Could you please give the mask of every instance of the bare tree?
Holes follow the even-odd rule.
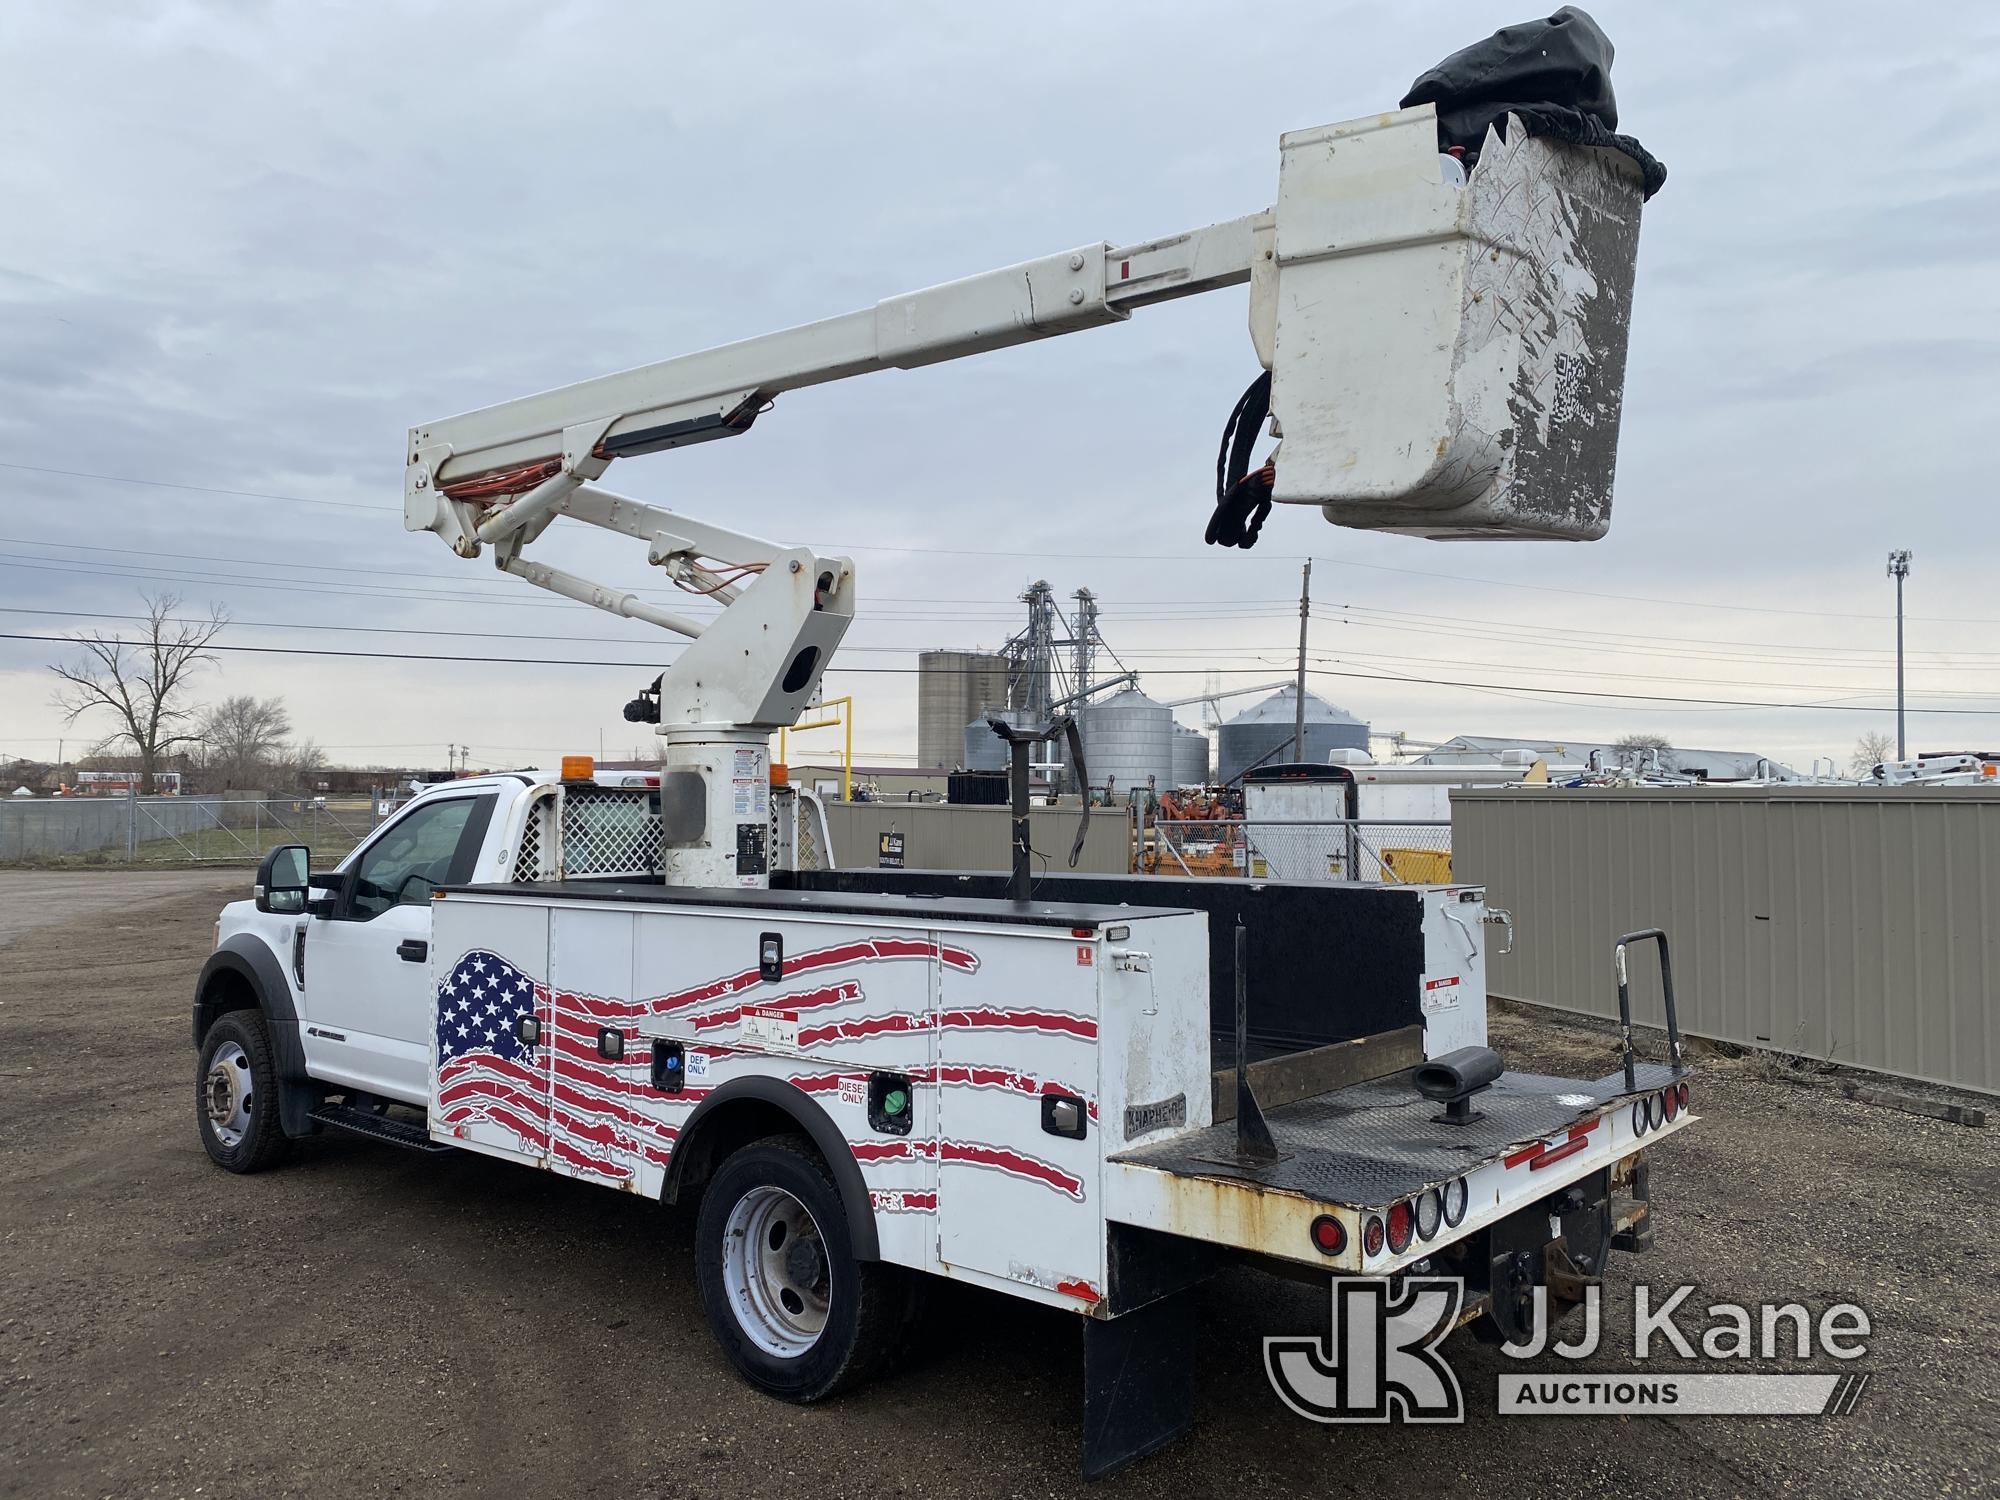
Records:
[[[228,697],[210,708],[202,717],[200,734],[205,770],[215,790],[259,787],[266,772],[279,767],[292,726],[282,697],[260,698],[245,694]]]
[[[1649,768],[1654,762],[1653,752],[1661,752],[1656,763],[1662,771],[1675,771],[1679,769],[1677,759],[1664,753],[1670,749],[1670,742],[1666,736],[1656,733],[1635,732],[1625,734],[1612,743],[1621,765],[1629,765],[1639,769]]]
[[[208,647],[228,622],[220,605],[212,605],[205,620],[181,620],[174,616],[182,601],[171,593],[144,597],[147,613],[140,640],[132,641],[94,631],[78,631],[70,637],[81,649],[80,659],[73,665],[51,664],[50,669],[62,682],[52,699],[71,722],[99,708],[111,713],[117,727],[96,747],[100,752],[128,745],[140,763],[142,793],[153,793],[159,761],[176,747],[196,742],[195,710],[187,701],[190,677],[202,666],[216,661]]]
[[[1857,779],[1871,778],[1875,766],[1890,758],[1895,745],[1893,737],[1885,731],[1863,733],[1856,741],[1849,763],[1850,774]]]

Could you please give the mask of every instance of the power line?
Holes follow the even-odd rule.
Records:
[[[1259,560],[1301,562],[1310,557],[1316,564],[1471,584],[1665,607],[1877,622],[1875,615],[1681,599],[1581,589],[1362,562],[1313,554],[1261,554]],[[217,495],[323,505],[385,513],[400,513],[400,507],[85,471],[0,461],[0,468],[106,482],[149,486]],[[1074,560],[1074,550],[1066,545],[1039,550],[810,543],[837,552],[868,552],[896,554]],[[1120,552],[1120,559],[1207,564],[1212,560],[1204,551],[1162,554]],[[2000,624],[2000,619],[1971,617],[1907,617],[1929,623]]]
[[[414,604],[469,602],[496,607],[562,611],[569,614],[598,613],[583,605],[482,592],[424,590],[408,586],[313,579],[276,579],[268,582],[238,575],[149,568],[136,564],[104,563],[92,567],[82,560],[63,558],[21,559],[0,554],[0,567],[87,577],[194,584],[207,588],[328,594]],[[976,620],[1002,625],[1016,621],[1017,612],[960,608],[936,610],[923,608],[891,609],[856,622],[868,626],[892,624],[958,624]],[[1283,610],[1210,611],[1169,609],[1148,613],[1135,612],[1118,616],[1128,623],[1189,620],[1208,622],[1231,619],[1252,620],[1278,617]],[[683,599],[696,618],[714,618],[721,608],[670,590],[638,589],[637,593],[656,593],[670,599]],[[886,599],[877,603],[924,603]]]
[[[0,461],[0,468],[83,479],[237,497],[274,500],[295,503],[319,504],[352,509],[394,512],[400,507],[186,483],[139,477],[114,475],[61,468]]]
[[[1517,684],[1488,683],[1311,667],[1310,675],[1486,691],[1511,692],[1603,701],[1629,701],[1671,705],[1694,705],[1710,709],[1750,708],[1805,712],[1849,712],[1879,714],[1885,710],[1865,705],[1800,703],[1592,691]],[[211,644],[206,650],[250,654],[500,665],[592,667],[645,671],[658,670],[659,661],[626,662],[568,658],[536,658],[490,655],[450,655],[414,652],[378,652],[314,648]],[[920,668],[834,666],[827,670],[857,674],[918,676]],[[1909,712],[1943,716],[2000,717],[2000,709],[1914,708]],[[1250,673],[1263,669],[1255,665],[1236,668],[1155,669],[1157,675],[1199,675],[1208,671]],[[75,644],[69,637],[0,632],[0,639],[34,641],[60,645]]]
[[[274,558],[236,557],[161,551],[157,549],[114,547],[30,538],[0,537],[0,545],[19,545],[147,558],[284,569],[312,573],[332,573],[411,578],[454,584],[466,581],[463,571],[447,573],[433,571],[307,563]],[[1248,598],[1202,599],[1179,598],[1158,600],[1116,600],[1103,607],[1111,611],[1168,608],[1202,613],[1266,607],[1289,613],[1291,600]],[[1018,597],[983,599],[870,595],[870,607],[884,604],[952,606],[957,611],[968,605],[1008,607],[1007,619],[1018,618]],[[685,599],[692,596],[670,586],[634,588],[632,592]],[[81,568],[81,560],[65,558],[36,558],[31,561],[68,564]],[[115,567],[132,568],[137,564],[110,564]]]
[[[230,621],[236,627],[246,629],[310,630],[316,633],[361,633],[421,638],[549,640],[570,644],[634,645],[628,638],[587,636],[551,636],[535,632],[258,621]],[[1371,663],[1409,662],[1434,665],[1485,667],[1506,665],[1475,660],[1383,652],[1349,651],[1334,655],[1318,655],[1309,659],[1322,662],[1356,659]],[[1758,681],[1737,682],[1735,686],[1871,696],[1880,689],[1862,684]],[[1235,655],[1262,650],[1272,653],[1271,664],[1277,665],[1282,646],[1165,648],[1127,653],[1138,659],[1153,657],[1183,659],[1192,653],[1213,652]],[[141,622],[149,617],[139,614],[51,610],[0,606],[0,612],[50,617]],[[1586,674],[1593,678],[1643,682],[1705,682],[1707,677],[1615,672],[1595,669]],[[920,647],[853,644],[842,647],[849,653],[908,655]],[[1929,696],[1985,697],[1991,695],[1966,690],[1930,688]],[[1396,680],[1413,680],[1385,665],[1380,669]],[[1172,675],[1172,669],[1148,668],[1160,675]],[[1503,691],[1539,691],[1525,687]],[[1561,668],[1540,669],[1529,666],[1524,669],[1557,671]],[[1261,670],[1261,666],[1229,670]]]

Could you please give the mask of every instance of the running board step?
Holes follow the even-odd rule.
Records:
[[[432,1140],[424,1126],[403,1119],[345,1105],[324,1104],[309,1112],[309,1118],[322,1125],[407,1149],[428,1153],[442,1153],[455,1148]]]

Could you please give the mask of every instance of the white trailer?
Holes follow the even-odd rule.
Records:
[[[799,798],[771,786],[768,739],[807,705],[856,608],[854,563],[712,524],[596,487],[614,460],[743,433],[783,394],[877,369],[908,368],[1119,321],[1151,303],[1248,283],[1250,330],[1280,447],[1223,500],[1314,505],[1339,524],[1428,535],[1590,539],[1607,525],[1641,187],[1625,156],[1509,130],[1491,133],[1470,176],[1441,152],[1429,105],[1283,137],[1275,207],[1189,233],[1119,247],[1101,241],[773,334],[410,429],[404,522],[531,583],[690,640],[627,710],[662,735],[662,771],[617,784],[577,765],[451,782],[419,795],[329,873],[295,845],[266,858],[253,899],[226,908],[194,1001],[197,1121],[205,1150],[232,1172],[274,1165],[302,1138],[334,1128],[429,1152],[473,1151],[653,1199],[701,1189],[696,1268],[717,1342],[747,1380],[796,1402],[831,1396],[881,1366],[928,1277],[944,1275],[1075,1312],[1085,1321],[1085,1473],[1097,1476],[1168,1441],[1190,1421],[1194,1284],[1239,1255],[1294,1271],[1384,1276],[1423,1267],[1465,1279],[1472,1314],[1517,1335],[1537,1295],[1571,1302],[1616,1246],[1641,1248],[1649,1235],[1644,1144],[1689,1122],[1680,1053],[1593,1082],[1509,1072],[1484,1044],[1480,891],[1057,875],[1029,881],[1026,735],[1017,727],[1013,876],[797,868]],[[526,549],[562,516],[635,538],[668,579],[725,606],[708,624],[526,557]]]

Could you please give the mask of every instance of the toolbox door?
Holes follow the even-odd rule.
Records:
[[[936,1074],[938,1105],[938,1256],[945,1263],[1093,1301],[1101,1294],[1102,1226],[1097,1194],[1101,1147],[1096,1112],[1099,992],[1106,947],[1098,934],[1036,929],[980,936],[980,965],[972,972],[940,967]]]
[[[545,1043],[549,1012],[549,908],[520,901],[487,901],[458,897],[434,903],[432,970],[434,993],[433,1095],[429,1115],[432,1137],[539,1164],[549,1155],[549,1099]]]
[[[639,1042],[633,1000],[634,915],[627,911],[559,907],[550,914],[551,1021],[541,1053],[546,1068],[550,1118],[549,1164],[555,1171],[602,1185],[633,1188],[644,1147],[639,1133],[647,1127],[633,1109],[634,1094],[650,1065],[650,1051]]]

